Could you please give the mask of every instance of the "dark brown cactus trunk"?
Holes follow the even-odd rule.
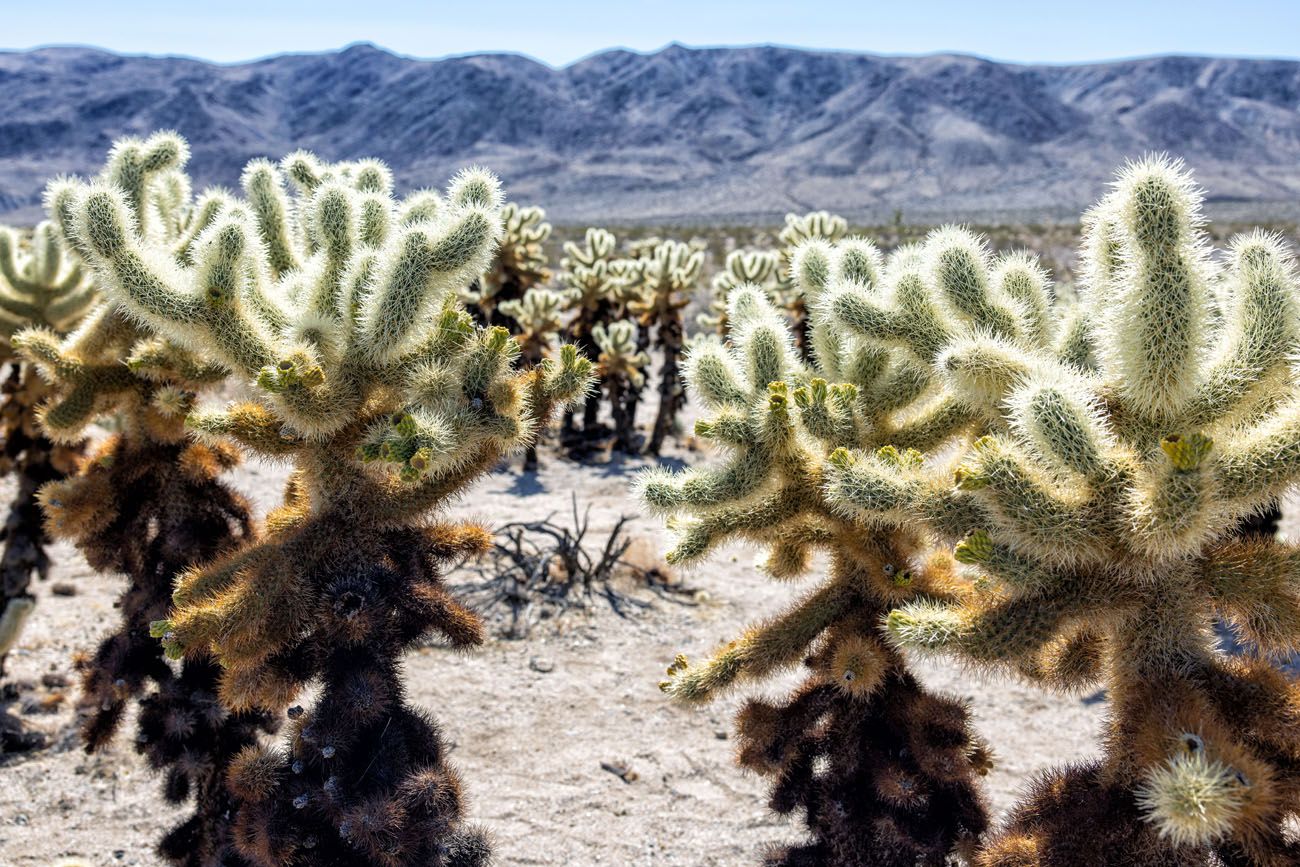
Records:
[[[130,582],[119,603],[120,628],[102,641],[94,656],[79,661],[83,682],[82,735],[87,753],[106,746],[119,729],[130,700],[139,701],[135,747],[154,770],[164,774],[164,795],[171,804],[192,800],[192,816],[166,834],[156,850],[164,861],[176,867],[246,867],[247,862],[234,851],[233,818],[238,805],[225,785],[227,771],[237,755],[279,724],[264,712],[230,713],[218,700],[221,670],[212,659],[185,661],[178,669],[164,659],[160,643],[150,636],[150,623],[168,617],[175,578],[185,569],[226,552],[252,532],[249,505],[220,481],[217,475],[235,462],[235,454],[184,441],[166,444],[115,436],[104,443],[77,475],[46,488],[42,496],[54,515],[67,508],[68,520],[53,520],[54,531],[73,541],[98,571],[126,573]]]
[[[12,364],[5,380],[0,405],[0,464],[15,476],[16,491],[0,534],[4,549],[0,553],[0,616],[16,601],[35,601],[30,587],[33,576],[47,578],[50,562],[46,548],[49,542],[36,493],[46,483],[60,479],[74,469],[81,446],[58,446],[43,435],[37,425],[35,409],[46,395],[46,388],[34,371],[24,365]],[[4,673],[7,654],[0,654],[0,676]]]
[[[683,339],[683,324],[680,314],[674,310],[673,316],[659,325],[659,341],[663,354],[663,362],[658,389],[659,404],[651,437],[646,449],[647,454],[658,456],[666,439],[674,430],[677,416],[685,400],[685,393],[681,380],[680,361]]]

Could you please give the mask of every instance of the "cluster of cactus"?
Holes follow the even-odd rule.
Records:
[[[686,380],[715,416],[697,429],[733,454],[721,467],[644,475],[639,493],[679,533],[671,561],[699,561],[725,540],[743,539],[768,548],[764,570],[783,581],[805,573],[815,550],[828,554],[829,578],[787,612],[753,628],[698,666],[679,656],[662,688],[676,699],[698,702],[740,682],[804,661],[810,675],[784,705],[751,700],[739,714],[742,764],[776,778],[771,806],[783,813],[802,806],[812,840],[771,853],[769,864],[939,864],[956,853],[983,867],[1080,867],[1101,857],[1115,865],[1293,864],[1300,848],[1289,827],[1300,815],[1300,692],[1271,659],[1300,647],[1300,554],[1294,545],[1242,531],[1242,521],[1271,507],[1300,474],[1300,382],[1293,366],[1300,340],[1300,286],[1280,240],[1258,232],[1235,241],[1223,267],[1210,255],[1198,214],[1200,197],[1180,165],[1154,158],[1131,166],[1085,222],[1081,299],[1054,304],[1044,272],[1025,254],[990,257],[983,243],[960,229],[937,230],[922,245],[901,247],[885,262],[861,240],[805,240],[791,258],[792,285],[809,309],[806,367],[787,324],[756,286],[732,290],[727,344],[701,343],[689,355]],[[899,655],[910,650],[952,652],[970,664],[1067,692],[1104,687],[1112,702],[1101,759],[1044,772],[1000,830],[988,833],[971,776],[988,758],[957,705],[919,691]],[[1234,657],[1220,649],[1215,624],[1227,623],[1241,646]]]
[[[506,202],[501,211],[502,229],[499,246],[488,268],[464,294],[467,307],[482,324],[510,327],[512,320],[519,319],[503,305],[520,303],[531,289],[545,285],[551,277],[543,245],[551,235],[552,227],[545,219],[545,210],[536,206],[521,206],[513,202]]]
[[[73,471],[82,448],[79,442],[54,443],[40,428],[36,411],[48,396],[49,389],[33,368],[15,355],[11,342],[14,334],[27,327],[40,326],[63,334],[74,328],[95,301],[95,289],[74,252],[70,251],[53,222],[41,222],[26,242],[16,231],[0,226],[0,365],[6,369],[0,392],[0,476],[14,476],[16,489],[0,532],[0,670],[2,674],[6,655],[16,643],[36,600],[30,589],[33,576],[45,577],[48,571],[47,539],[37,499],[40,487]]]
[[[629,454],[644,450],[635,422],[654,348],[662,357],[658,410],[645,451],[657,455],[673,429],[685,397],[680,385],[678,360],[685,343],[685,326],[682,314],[703,265],[703,252],[685,243],[649,238],[631,242],[620,252],[617,237],[604,229],[590,228],[581,243],[565,242],[558,289],[531,285],[520,298],[502,303],[497,309],[513,322],[511,330],[528,360],[549,358],[559,337],[566,337],[600,363],[597,369],[601,389],[588,396],[580,415],[565,416],[565,436],[582,451],[605,439],[610,430],[600,421],[602,391],[608,403],[613,427],[613,449]],[[525,468],[536,467],[535,448],[526,455]]]
[[[580,397],[588,389],[590,364],[568,346],[539,368],[517,369],[518,345],[503,328],[476,326],[457,298],[464,285],[487,268],[501,232],[501,194],[495,177],[475,169],[458,175],[443,198],[426,192],[398,201],[387,168],[373,161],[328,165],[299,152],[278,165],[256,160],[243,174],[244,198],[218,207],[182,258],[154,232],[143,231],[130,193],[102,181],[76,188],[69,208],[76,237],[105,292],[143,326],[247,383],[255,398],[218,411],[192,409],[185,423],[203,444],[235,443],[253,455],[293,462],[283,504],[268,515],[259,534],[179,575],[170,615],[150,625],[169,656],[221,666],[220,701],[233,713],[289,713],[288,742],[283,749],[250,744],[233,759],[227,782],[239,804],[232,835],[240,855],[254,865],[478,865],[490,856],[484,835],[462,823],[460,787],[435,726],[405,702],[398,661],[405,650],[434,630],[460,648],[482,641],[481,623],[442,586],[443,565],[487,546],[489,535],[480,526],[429,519],[507,453],[527,443],[555,406]],[[312,680],[322,685],[312,709],[289,705]]]

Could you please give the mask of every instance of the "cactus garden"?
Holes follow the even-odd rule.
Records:
[[[1283,867],[1300,864],[1300,238],[1295,223],[1211,220],[1196,166],[1162,154],[1132,154],[1078,218],[1052,227],[858,220],[812,207],[745,227],[569,223],[480,165],[408,184],[381,158],[331,159],[307,150],[252,155],[231,188],[199,182],[203,143],[164,129],[116,139],[94,171],[50,177],[38,220],[0,230],[0,866],[479,867],[496,864],[762,865],[766,867]]]

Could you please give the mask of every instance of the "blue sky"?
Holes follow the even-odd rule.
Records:
[[[1300,57],[1300,0],[1091,0],[1082,3],[1056,0],[935,0],[861,0],[853,3],[690,0],[575,2],[571,0],[476,0],[451,4],[394,0],[279,2],[274,0],[17,0],[5,0],[0,48],[18,49],[50,44],[91,44],[126,52],[187,55],[232,62],[287,51],[321,51],[365,40],[417,58],[483,51],[513,51],[560,66],[609,46],[651,51],[675,40],[690,45],[786,44],[804,47],[907,54],[958,51],[1006,60],[1034,62],[1075,62],[1175,52],[1276,57]]]

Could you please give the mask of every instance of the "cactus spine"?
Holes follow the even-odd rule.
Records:
[[[245,199],[221,210],[193,243],[191,262],[181,263],[135,227],[131,203],[118,187],[92,183],[77,192],[73,222],[92,265],[116,302],[157,332],[207,356],[250,384],[257,398],[219,411],[192,411],[186,423],[205,442],[234,441],[253,454],[294,462],[283,505],[268,516],[261,536],[179,578],[171,617],[152,627],[171,656],[215,660],[223,667],[221,698],[231,709],[285,711],[308,681],[319,679],[322,689],[312,708],[289,707],[289,740],[284,750],[249,747],[236,759],[228,781],[242,803],[234,824],[238,851],[254,865],[482,865],[490,857],[485,837],[462,822],[460,786],[433,723],[405,702],[397,663],[403,651],[433,629],[461,648],[481,642],[481,623],[441,585],[441,565],[487,545],[487,532],[477,526],[428,519],[506,453],[526,442],[554,407],[581,396],[589,384],[589,364],[568,346],[548,365],[516,370],[518,346],[503,329],[474,326],[456,294],[487,267],[501,231],[501,196],[496,179],[480,169],[461,173],[442,198],[426,193],[397,202],[386,167],[372,161],[329,166],[302,152],[277,165],[255,162],[244,175]]]
[[[958,543],[955,556],[979,577],[962,600],[903,604],[888,616],[891,640],[902,647],[945,649],[979,665],[1012,671],[1060,691],[1104,686],[1112,704],[1100,760],[1047,771],[976,860],[983,867],[1069,867],[1093,863],[1100,851],[1115,865],[1293,864],[1300,851],[1286,826],[1300,814],[1300,691],[1271,665],[1267,655],[1300,645],[1300,553],[1292,543],[1235,536],[1236,521],[1268,505],[1300,473],[1297,380],[1291,365],[1300,339],[1295,270],[1279,239],[1259,232],[1236,240],[1222,269],[1211,263],[1199,216],[1201,196],[1180,164],[1152,158],[1127,167],[1111,193],[1086,219],[1083,303],[1093,337],[1094,370],[1071,361],[1080,354],[1031,351],[997,336],[1001,315],[985,309],[986,329],[936,359],[955,399],[1000,415],[991,435],[975,441],[950,477],[891,467],[860,457],[830,477],[829,491],[844,512],[866,520],[907,517]],[[1212,629],[1217,618],[1229,623],[1249,648],[1233,659],[1219,649]],[[902,331],[897,322],[857,314],[863,332],[888,341]]]

